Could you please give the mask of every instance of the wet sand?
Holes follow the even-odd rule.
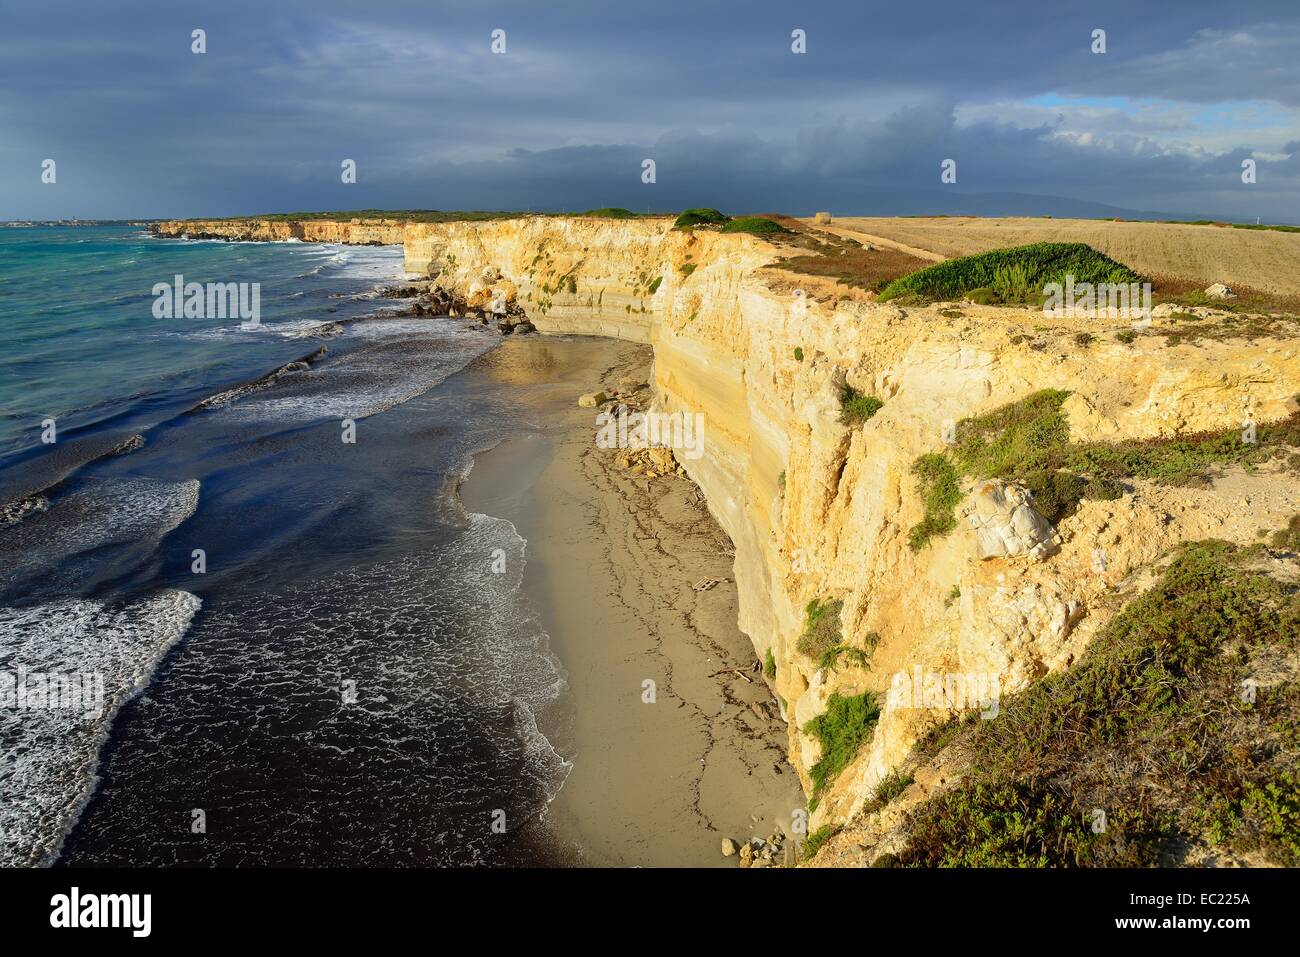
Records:
[[[479,455],[460,496],[468,509],[510,519],[528,543],[523,588],[551,637],[551,647],[567,670],[569,688],[559,708],[543,722],[543,730],[573,768],[547,813],[547,829],[556,837],[558,861],[598,866],[736,866],[720,852],[721,838],[768,837],[778,828],[789,835],[792,815],[806,806],[796,776],[785,760],[786,731],[748,638],[738,629],[730,543],[708,513],[697,487],[681,474],[648,478],[617,465],[617,451],[596,448],[596,410],[577,407],[577,395],[629,376],[649,380],[650,348],[595,338],[530,337],[505,341],[476,372],[517,388],[538,430]]]

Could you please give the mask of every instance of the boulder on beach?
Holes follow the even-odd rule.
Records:
[[[1222,300],[1232,299],[1236,298],[1236,294],[1232,288],[1223,283],[1215,283],[1204,290],[1204,294],[1211,298]]]
[[[578,400],[578,406],[586,408],[593,408],[608,400],[608,396],[602,391],[600,391],[581,395]]]

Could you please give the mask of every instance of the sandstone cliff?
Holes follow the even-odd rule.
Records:
[[[1126,585],[1178,541],[1210,537],[1248,543],[1300,510],[1300,488],[1272,467],[1230,471],[1209,485],[1182,488],[1136,479],[1116,499],[1084,501],[1054,528],[1037,520],[1018,489],[964,481],[957,529],[914,551],[908,533],[925,513],[913,462],[943,448],[952,424],[1050,388],[1071,393],[1062,406],[1074,441],[1155,438],[1285,418],[1295,412],[1300,385],[1300,341],[1295,338],[1168,340],[1160,335],[1116,338],[1126,321],[1051,319],[1032,311],[977,306],[901,308],[769,267],[780,251],[752,236],[673,231],[669,220],[528,217],[485,223],[409,224],[211,222],[163,224],[158,233],[339,242],[403,242],[409,271],[429,274],[470,303],[517,302],[541,331],[615,336],[654,345],[657,401],[662,410],[704,413],[705,455],[682,463],[735,545],[741,624],[760,658],[775,662],[774,687],[789,725],[790,757],[809,791],[822,744],[804,730],[832,699],[873,691],[884,706],[873,736],[819,796],[810,828],[852,817],[924,730],[948,713],[887,698],[895,674],[923,672],[995,674],[1004,695],[1071,663],[1129,595]],[[810,601],[834,603],[849,653],[828,667],[796,649]],[[859,425],[840,423],[842,386],[882,399],[881,410]]]

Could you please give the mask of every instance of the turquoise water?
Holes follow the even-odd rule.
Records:
[[[4,330],[0,355],[0,456],[40,444],[43,419],[54,416],[59,431],[78,430],[125,415],[133,426],[146,425],[149,412],[172,397],[217,382],[245,379],[310,350],[293,335],[316,323],[376,310],[376,302],[350,298],[383,281],[402,277],[401,249],[289,243],[256,244],[154,239],[139,227],[0,228],[0,323]],[[260,283],[263,330],[241,332],[237,319],[154,319],[154,283],[171,283],[178,273],[187,281]]]

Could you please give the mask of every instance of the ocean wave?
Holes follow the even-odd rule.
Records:
[[[230,413],[245,419],[304,422],[326,419],[362,419],[387,410],[419,396],[440,383],[497,344],[496,337],[476,328],[417,320],[386,319],[347,325],[347,337],[367,340],[363,346],[342,353],[314,370],[312,377],[287,381],[275,390],[262,390],[229,406]]]
[[[464,865],[499,860],[501,837],[484,825],[495,808],[504,810],[509,831],[536,820],[572,770],[541,731],[565,686],[563,670],[549,649],[549,638],[521,597],[525,542],[506,521],[474,514],[463,530],[402,559],[352,565],[320,578],[240,591],[212,604],[191,634],[192,649],[178,656],[157,696],[135,713],[108,768],[115,786],[102,792],[68,856],[74,866],[128,860],[144,865],[187,862],[232,865],[419,863]],[[193,779],[203,781],[206,807],[238,808],[239,828],[224,830],[222,840],[178,848],[175,839],[158,831],[156,808],[178,806]],[[347,822],[323,844],[321,827],[332,821]],[[294,754],[291,775],[268,756]],[[498,548],[505,559],[499,574],[492,562]]]
[[[36,494],[47,492],[88,465],[105,458],[129,454],[143,447],[146,441],[142,433],[105,432],[81,438],[57,442],[41,455],[6,470],[0,477],[0,505],[7,506]],[[77,412],[92,410],[105,403],[97,403]]]
[[[263,375],[213,394],[203,399],[186,412],[195,413],[230,403],[262,389],[268,388],[284,376],[308,369],[312,363],[320,360],[326,355],[327,349],[324,345],[312,352],[282,365]]]
[[[202,603],[196,596],[180,590],[166,590],[119,606],[84,600],[66,600],[22,608],[0,608],[0,672],[17,677],[19,667],[29,675],[92,675],[88,687],[103,690],[99,709],[18,708],[16,700],[0,709],[0,748],[5,756],[0,771],[0,866],[48,866],[57,860],[63,843],[97,787],[99,755],[120,709],[144,690],[167,652],[182,638]]]
[[[87,479],[72,490],[51,499],[47,508],[32,511],[14,525],[0,526],[0,590],[24,594],[36,582],[44,588],[82,585],[83,571],[77,560],[109,546],[126,546],[152,550],[163,537],[181,525],[196,511],[201,484],[196,480],[173,482],[145,479]]]

